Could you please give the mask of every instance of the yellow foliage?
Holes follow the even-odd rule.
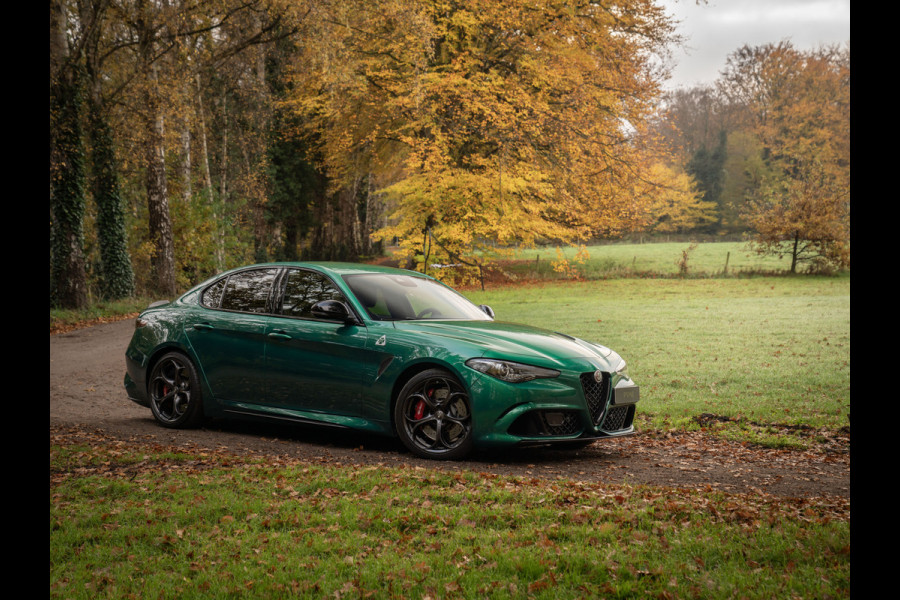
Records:
[[[660,163],[652,165],[650,172],[651,182],[638,184],[640,189],[635,193],[645,193],[648,199],[648,228],[652,231],[663,233],[676,233],[689,231],[716,221],[716,203],[702,200],[695,182],[691,176]]]
[[[407,254],[425,253],[424,232],[429,229],[439,242],[435,251],[458,255],[474,265],[497,245],[552,240],[566,242],[598,234],[615,234],[642,226],[648,198],[631,193],[636,181],[648,178],[646,145],[640,138],[659,92],[659,80],[651,57],[663,51],[674,30],[663,10],[647,0],[613,0],[600,4],[549,0],[537,6],[529,0],[458,0],[374,0],[363,3],[349,0],[316,7],[322,43],[308,49],[296,70],[295,94],[290,103],[321,141],[323,161],[338,182],[359,172],[375,174],[389,201],[391,219],[376,237],[398,236]]]
[[[590,258],[590,254],[585,245],[579,245],[576,253],[571,261],[567,259],[561,248],[557,247],[556,252],[557,260],[551,262],[554,271],[562,274],[569,279],[579,279],[581,274],[580,269]]]

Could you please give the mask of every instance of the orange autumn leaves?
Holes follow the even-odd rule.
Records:
[[[372,3],[338,2],[320,9],[321,43],[307,49],[296,72],[294,92],[289,103],[321,141],[325,166],[338,183],[361,172],[372,174],[389,203],[389,220],[375,236],[401,239],[409,256],[421,246],[426,225],[448,254],[471,257],[491,246],[551,239],[566,241],[647,227],[650,207],[661,198],[645,191],[655,175],[662,174],[670,184],[676,175],[659,172],[663,158],[644,135],[659,93],[660,76],[652,62],[674,37],[671,23],[660,8],[645,0],[592,3],[466,0],[462,2],[381,0]],[[689,185],[680,187],[679,202],[697,201]]]

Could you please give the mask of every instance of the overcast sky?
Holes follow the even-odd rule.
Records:
[[[676,65],[667,87],[672,88],[712,83],[724,68],[727,55],[745,44],[754,46],[789,39],[797,49],[813,49],[822,44],[842,44],[850,41],[850,0],[710,0],[705,4],[690,0],[657,0],[680,24],[677,31],[686,39],[683,47],[674,49],[672,58]]]

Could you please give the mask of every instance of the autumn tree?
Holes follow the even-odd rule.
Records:
[[[729,232],[749,232],[752,226],[748,222],[748,203],[758,192],[766,180],[771,177],[772,171],[763,157],[762,148],[758,139],[752,132],[739,128],[735,128],[727,134],[725,155],[721,173],[721,189],[719,195],[719,223],[720,231]]]
[[[655,125],[655,129],[665,145],[672,151],[678,165],[694,177],[703,200],[715,203],[718,219],[708,226],[721,233],[746,231],[749,226],[742,215],[748,185],[754,189],[752,174],[744,172],[748,148],[744,134],[744,108],[731,102],[716,85],[699,85],[693,87],[677,89],[666,93],[660,118]]]
[[[696,150],[687,165],[687,172],[694,177],[697,182],[697,186],[703,200],[716,207],[720,206],[722,202],[722,191],[724,183],[724,166],[727,156],[727,133],[725,129],[719,129],[718,140],[714,146],[708,147],[704,144]]]
[[[120,191],[118,164],[113,133],[109,121],[109,108],[103,93],[103,52],[101,44],[104,20],[108,18],[110,3],[104,0],[85,0],[79,3],[79,21],[85,25],[83,48],[87,88],[88,137],[90,148],[91,193],[97,208],[96,225],[100,259],[100,295],[107,299],[117,299],[130,296],[134,290],[134,275],[129,253],[123,201]]]
[[[82,129],[84,105],[84,74],[80,59],[80,51],[71,49],[66,33],[69,28],[66,11],[61,0],[50,4],[50,157],[50,304],[70,308],[80,308],[87,304],[87,290],[83,248],[83,220],[85,208],[85,154]]]
[[[747,217],[755,227],[757,248],[760,252],[791,256],[791,273],[804,261],[815,267],[842,267],[849,265],[849,234],[850,164],[849,141],[850,80],[849,49],[828,47],[806,52],[797,50],[788,41],[756,47],[744,46],[729,56],[720,87],[730,101],[743,107],[747,116],[747,127],[758,140],[768,171],[748,208]]]
[[[698,85],[693,87],[679,88],[666,92],[661,103],[661,117],[654,125],[657,134],[661,136],[681,164],[687,164],[699,150],[713,148],[719,145],[721,133],[733,129],[732,118],[732,111],[726,100],[714,85]]]
[[[648,231],[656,233],[687,233],[709,226],[717,221],[716,203],[705,200],[695,181],[688,173],[680,172],[676,168],[660,163],[651,166],[647,182],[639,181],[635,183],[636,187],[633,193],[649,199],[646,210],[647,214],[645,226]]]
[[[304,11],[302,4],[270,0],[167,1],[131,0],[111,3],[100,0],[68,0],[72,5],[106,6],[98,54],[104,58],[96,68],[104,101],[110,108],[128,187],[133,196],[137,181],[144,192],[143,205],[131,204],[144,221],[136,248],[140,261],[148,260],[153,280],[142,277],[143,287],[168,296],[221,268],[252,258],[253,238],[264,239],[264,207],[267,191],[265,156],[269,117],[263,46],[296,31],[295,22]],[[242,252],[243,237],[250,237],[251,252]]]
[[[300,249],[301,242],[314,226],[313,213],[315,205],[327,197],[328,178],[318,167],[315,153],[317,145],[303,128],[301,117],[282,103],[293,92],[290,74],[291,63],[298,51],[296,40],[288,38],[280,41],[273,46],[267,61],[267,81],[273,104],[268,134],[267,163],[269,185],[267,198],[266,213],[269,225],[272,229],[271,244],[273,257],[282,260],[298,260],[311,255],[301,256]]]
[[[645,0],[618,0],[603,2],[547,2],[536,5],[522,0],[500,3],[476,0],[458,2],[386,0],[373,2],[336,2],[320,9],[316,22],[324,29],[316,47],[308,47],[298,68],[293,105],[311,129],[320,133],[322,158],[332,179],[346,189],[363,174],[391,199],[390,224],[377,235],[398,238],[409,256],[422,251],[427,239],[435,239],[434,253],[442,260],[460,259],[471,264],[490,244],[531,243],[546,239],[565,240],[596,234],[614,234],[635,226],[643,213],[643,199],[625,193],[634,177],[645,176],[650,163],[639,139],[658,93],[661,74],[653,70],[652,56],[661,53],[672,38],[672,25],[660,8]]]

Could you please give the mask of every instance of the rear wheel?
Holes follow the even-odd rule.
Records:
[[[172,352],[163,356],[155,365],[150,376],[148,388],[151,410],[158,423],[164,427],[177,428],[188,428],[198,425],[202,419],[202,399],[199,381],[196,370],[190,360],[181,353]]]
[[[472,423],[469,397],[464,387],[453,375],[443,369],[429,369],[414,376],[401,390],[395,408],[394,417],[396,429],[401,440],[409,450],[420,457],[442,460],[457,460],[467,455],[472,449]]]

